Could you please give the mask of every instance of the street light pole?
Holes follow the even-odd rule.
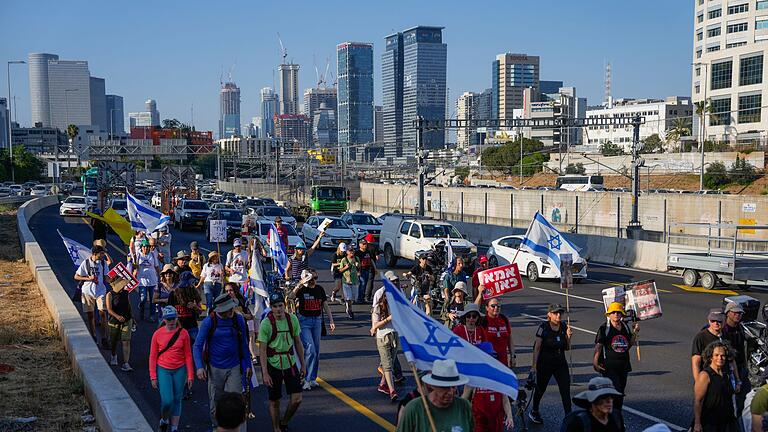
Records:
[[[26,62],[22,60],[15,61],[7,61],[7,82],[8,98],[7,103],[8,107],[7,124],[8,145],[11,173],[11,179],[15,184],[15,172],[13,160],[12,130],[11,132],[12,125],[10,117],[11,117],[11,95],[10,72],[10,64],[26,64]]]
[[[59,150],[58,139],[55,142],[55,162],[54,179],[54,183],[58,188],[60,179],[60,171],[58,158]],[[70,123],[69,115],[69,111],[68,96],[69,92],[74,92],[79,91],[79,87],[75,89],[65,89],[65,104],[66,118],[67,128],[69,128],[69,121]],[[70,142],[72,142],[71,139],[70,137]]]
[[[705,70],[704,75],[704,96],[702,108],[701,125],[701,140],[700,145],[701,155],[700,178],[700,191],[704,191],[705,153],[706,127],[706,115],[708,110],[707,101],[707,91],[709,74],[708,73],[708,63],[694,63],[694,66],[704,66]]]

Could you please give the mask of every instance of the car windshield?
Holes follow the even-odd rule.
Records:
[[[285,208],[277,207],[266,207],[262,210],[262,214],[265,216],[291,216],[291,215]]]
[[[346,191],[342,188],[317,188],[317,195],[318,199],[333,200],[346,200]]]
[[[328,228],[343,229],[348,229],[349,227],[346,223],[339,219],[332,219],[330,224],[329,224]]]
[[[65,200],[66,203],[75,204],[85,204],[86,202],[85,198],[81,197],[70,197]]]
[[[423,224],[422,227],[424,237],[429,238],[444,238],[448,237],[453,238],[462,238],[459,232],[451,225]]]
[[[113,200],[111,207],[116,210],[121,210],[126,209],[127,203],[125,200],[115,200],[114,202]]]
[[[238,210],[221,210],[219,213],[220,217],[227,220],[232,221],[241,221],[242,219],[242,213]]]
[[[260,223],[260,231],[261,235],[267,235],[272,225],[273,224],[267,223]],[[293,227],[293,226],[287,224],[283,224],[282,226],[287,232],[288,236],[298,236],[297,232],[296,231]]]
[[[353,214],[351,217],[351,223],[357,225],[380,225],[379,221],[371,215],[365,214]]]
[[[269,198],[263,198],[258,200],[257,201],[257,205],[270,206],[275,206],[277,205],[275,201],[273,199]]]
[[[201,201],[188,201],[184,203],[184,209],[201,210],[209,210],[208,206],[205,202]]]

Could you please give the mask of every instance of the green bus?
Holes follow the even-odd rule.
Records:
[[[83,196],[87,196],[88,190],[96,190],[96,179],[98,175],[98,167],[92,167],[81,175],[81,180],[83,187]]]
[[[313,186],[311,189],[311,195],[310,202],[312,211],[316,213],[320,212],[335,213],[343,213],[348,210],[349,192],[346,188],[338,186]]]

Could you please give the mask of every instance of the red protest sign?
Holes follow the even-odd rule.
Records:
[[[519,270],[516,264],[511,264],[497,267],[482,271],[478,275],[480,284],[484,286],[483,297],[485,300],[502,295],[506,293],[516,291],[522,289],[523,285]]]
[[[122,262],[119,262],[109,271],[107,275],[110,279],[113,286],[113,288],[115,284],[125,284],[125,288],[128,292],[132,292],[138,285],[138,281]]]

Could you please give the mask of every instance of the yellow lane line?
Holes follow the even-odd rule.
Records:
[[[673,292],[669,290],[661,289],[657,288],[657,291],[667,293],[671,293]]]
[[[348,405],[352,408],[378,425],[388,432],[393,432],[396,430],[396,426],[372,411],[333,386],[322,379],[318,377],[317,381],[322,388]]]
[[[672,285],[685,291],[691,292],[704,293],[724,295],[738,295],[738,293],[732,290],[718,290],[714,289],[710,290],[700,287],[693,287],[681,284],[672,284]]]

